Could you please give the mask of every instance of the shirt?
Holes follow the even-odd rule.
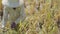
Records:
[[[14,9],[10,7],[6,7],[5,10],[5,14],[10,14],[5,16],[8,16],[8,20],[10,21],[14,21],[18,18],[20,17],[20,13],[21,9],[22,8],[18,7],[14,10]],[[6,10],[7,10],[7,11],[6,12]]]
[[[5,6],[13,7],[17,7],[23,4],[24,4],[23,0],[2,0],[2,4]]]

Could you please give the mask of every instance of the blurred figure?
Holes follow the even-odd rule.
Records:
[[[5,27],[8,20],[10,20],[8,21],[12,24],[14,22],[16,24],[20,22],[21,19],[22,21],[25,17],[24,6],[24,1],[22,0],[2,0],[2,3],[4,7],[3,10],[3,15],[2,24],[2,28],[4,28]],[[13,26],[14,26],[14,25],[13,24]]]
[[[2,0],[0,0],[0,22],[2,20],[3,12]]]

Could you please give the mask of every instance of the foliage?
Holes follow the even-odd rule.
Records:
[[[6,27],[8,28],[4,28],[8,30],[3,34],[7,33],[5,34],[58,34],[58,28],[56,23],[58,23],[56,21],[58,16],[60,15],[60,11],[58,10],[60,10],[59,3],[60,1],[56,0],[35,0],[37,1],[33,0],[25,0],[25,6],[26,4],[25,9],[26,15],[27,15],[24,21],[20,21],[20,23],[18,23],[16,29],[14,30],[13,28],[13,31],[10,27],[9,22],[8,22]],[[3,31],[1,30],[0,28],[1,32]],[[27,1],[27,5],[26,3]],[[40,6],[41,6],[41,7],[40,8]],[[55,19],[56,19],[56,20],[55,21]]]

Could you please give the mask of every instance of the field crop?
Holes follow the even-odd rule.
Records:
[[[58,30],[60,29],[58,27],[60,24],[58,24],[58,21],[60,20],[59,18],[60,18],[60,0],[24,0],[25,1],[25,12],[26,12],[26,18],[24,19],[24,21],[21,21],[17,24],[17,27],[14,29],[13,30],[10,27],[9,21],[7,22],[5,30],[8,30],[4,32],[4,33],[2,29],[0,29],[0,32],[1,34],[59,34]],[[59,19],[59,20],[58,19]],[[60,22],[59,23],[60,23]]]

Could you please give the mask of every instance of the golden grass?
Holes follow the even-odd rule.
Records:
[[[18,34],[16,33],[20,34],[58,34],[58,29],[56,20],[57,21],[58,20],[58,16],[60,16],[60,9],[59,5],[60,3],[57,2],[60,2],[59,0],[46,0],[46,2],[44,2],[44,0],[41,1],[42,0],[38,0],[41,2],[39,2],[40,6],[42,3],[42,8],[39,7],[39,9],[34,9],[36,8],[35,4],[36,6],[36,1],[33,1],[33,2],[29,0],[30,1],[26,0],[26,3],[27,1],[29,5],[29,9],[27,8],[25,8],[26,14],[27,16],[24,21],[20,21],[20,22],[17,27],[16,29],[18,30],[14,31],[16,30],[12,30],[8,27],[11,26],[7,24],[6,28],[7,27],[10,29],[6,32],[4,33],[10,34],[14,34],[12,33]],[[52,4],[52,8],[51,6]],[[51,1],[53,2],[50,2]],[[30,5],[30,3],[31,3],[31,4]],[[27,7],[27,6],[26,5],[26,7]],[[36,11],[37,10],[39,11]],[[18,32],[16,32],[16,31],[17,31]]]

